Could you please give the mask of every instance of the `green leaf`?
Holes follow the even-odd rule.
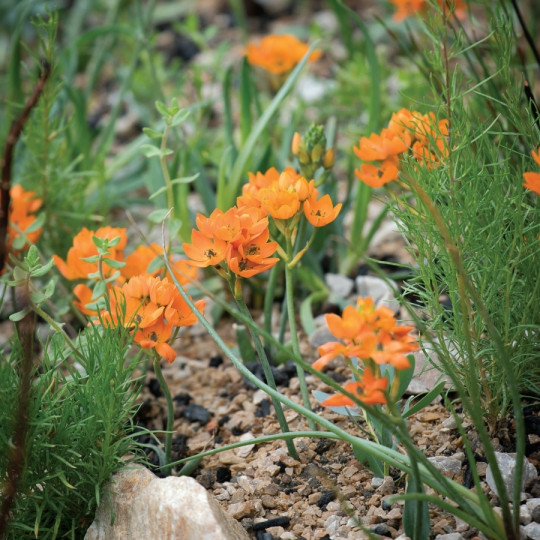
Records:
[[[153,223],[159,223],[163,222],[166,218],[170,211],[167,209],[157,209],[150,213],[148,217],[148,220]]]
[[[155,101],[155,106],[157,110],[164,118],[168,118],[170,116],[169,111],[165,104],[159,101]]]
[[[151,128],[146,127],[144,128],[143,129],[143,133],[152,139],[160,139],[163,137],[163,133],[157,131]]]
[[[403,526],[406,535],[416,540],[427,540],[429,537],[430,524],[429,515],[429,511],[427,502],[419,500],[405,500],[403,512]],[[424,494],[423,485],[415,480],[413,476],[409,476],[407,480],[407,485],[406,494]]]
[[[17,322],[23,319],[27,314],[31,312],[31,308],[28,306],[24,308],[24,309],[9,316],[9,319],[13,322]]]
[[[375,457],[370,454],[364,452],[358,447],[352,445],[354,455],[360,463],[366,464],[367,462],[368,467],[374,475],[380,478],[384,478],[384,465],[383,461]]]
[[[52,296],[54,292],[56,279],[51,279],[47,284],[43,291],[31,291],[29,295],[31,300],[34,304],[39,305]]]
[[[106,291],[107,286],[105,282],[103,281],[99,281],[95,284],[91,300],[96,300],[102,296],[103,296]]]
[[[95,255],[93,256],[81,258],[79,259],[85,262],[92,263],[96,263],[100,260],[100,256],[99,255]]]
[[[438,384],[414,405],[406,410],[404,410],[402,414],[403,418],[406,418],[416,413],[431,403],[444,389],[446,383],[443,381]]]
[[[238,325],[236,331],[236,335],[239,352],[242,359],[245,364],[249,362],[255,362],[257,359],[255,351],[249,335],[244,325]]]
[[[51,258],[48,262],[34,269],[32,269],[30,273],[31,277],[40,277],[46,274],[51,270],[54,265],[54,259]]]
[[[197,173],[191,176],[175,178],[176,179],[171,180],[171,184],[173,185],[180,184],[186,184],[194,182],[200,175],[200,173]]]
[[[172,154],[173,152],[172,150],[168,149],[161,150],[161,149],[157,147],[152,145],[145,144],[140,146],[140,149],[144,156],[148,158],[155,157],[161,157]]]
[[[171,127],[175,127],[179,125],[185,121],[188,117],[190,113],[191,112],[187,109],[180,109],[172,118],[170,125]]]
[[[33,268],[35,266],[39,265],[40,261],[39,257],[39,253],[36,246],[32,244],[29,248],[27,255],[23,258],[26,264],[29,269]]]
[[[117,261],[117,260],[106,257],[102,261],[112,268],[119,269],[124,267],[125,266],[125,262],[121,261]]]

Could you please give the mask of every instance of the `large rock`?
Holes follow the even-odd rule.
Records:
[[[227,514],[213,496],[191,477],[169,477],[161,480],[144,467],[133,467],[124,469],[115,475],[110,486],[110,500],[105,494],[97,511],[95,519],[85,535],[85,540],[139,540],[145,538],[156,540],[248,540],[249,536],[240,524]],[[111,509],[114,516],[114,523],[111,523]]]
[[[495,452],[496,461],[500,470],[505,487],[508,495],[511,500],[513,499],[513,490],[515,478],[516,459],[514,455],[505,453]],[[525,484],[538,476],[538,474],[533,464],[528,461],[527,458],[524,458],[521,491],[523,490]],[[490,488],[498,495],[493,476],[491,464],[487,466],[486,480]]]

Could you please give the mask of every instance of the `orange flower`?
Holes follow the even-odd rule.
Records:
[[[523,175],[525,181],[523,184],[524,187],[540,195],[540,173],[532,172],[525,172]]]
[[[84,284],[79,284],[74,287],[73,292],[77,299],[73,303],[82,313],[88,316],[92,317],[96,316],[96,311],[87,308],[86,305],[92,303],[92,297],[93,291],[88,285]]]
[[[341,209],[343,203],[339,203],[334,207],[332,201],[328,194],[322,196],[319,200],[315,200],[315,196],[304,201],[303,208],[304,214],[307,220],[315,227],[321,227],[326,225],[335,220]]]
[[[263,38],[259,44],[249,43],[246,52],[248,62],[253,65],[262,67],[269,72],[276,75],[284,75],[291,71],[300,61],[310,48],[292,35],[283,34],[285,35],[270,35]],[[317,50],[311,54],[308,61],[311,62],[316,60],[321,56],[321,52]]]
[[[209,237],[194,229],[192,232],[192,240],[191,244],[183,243],[183,248],[192,265],[200,267],[216,266],[224,260],[227,247],[227,242]]]
[[[358,147],[353,147],[355,154],[361,159],[365,161],[381,161],[385,160],[389,157],[395,156],[406,151],[409,146],[411,141],[406,132],[397,133],[389,129],[383,129],[380,134],[373,133],[368,137],[361,137]]]
[[[396,180],[398,177],[398,167],[393,159],[386,160],[379,166],[367,163],[362,163],[360,170],[355,169],[355,175],[363,182],[369,186],[374,188],[378,188],[389,182]]]
[[[343,388],[350,393],[356,396],[358,400],[362,401],[365,405],[375,405],[379,404],[383,405],[387,403],[385,392],[388,386],[388,379],[385,377],[375,378],[370,369],[366,367],[363,372],[362,381],[347,383]],[[321,402],[321,406],[331,407],[344,406],[351,407],[355,405],[354,401],[348,397],[342,394],[336,394]]]
[[[400,21],[418,12],[425,11],[430,5],[425,0],[390,0],[396,6],[397,10],[393,17],[395,21]],[[466,13],[466,5],[464,0],[450,0],[450,8],[458,18],[463,18]],[[442,9],[443,1],[446,5],[446,13],[449,13],[447,1],[449,0],[439,0],[439,4]]]
[[[27,249],[30,243],[36,243],[42,232],[41,228],[31,231],[26,232],[36,219],[34,214],[41,206],[42,200],[36,196],[35,191],[26,191],[19,185],[15,185],[10,190],[10,202],[9,215],[8,236],[6,242],[8,252],[12,250],[13,241],[19,236],[24,233],[28,240],[21,250]]]
[[[275,219],[283,220],[292,218],[298,211],[300,207],[300,201],[295,190],[280,190],[277,185],[273,188],[267,188],[260,191],[259,194],[261,202],[261,208]]]
[[[540,195],[540,173],[534,172],[525,172],[523,175],[525,181],[523,184],[524,187]],[[540,145],[537,151],[531,151],[531,154],[535,162],[540,166]]]
[[[113,287],[109,296],[110,308],[100,313],[100,322],[108,327],[122,326],[131,329],[134,333],[134,341],[144,348],[152,348],[171,363],[177,355],[168,342],[175,327],[191,326],[196,322],[197,318],[180,294],[176,287],[165,278],[161,279],[150,275],[142,275],[133,277],[121,286]],[[203,299],[194,303],[198,310],[202,311],[206,305]]]
[[[138,246],[135,251],[126,257],[124,267],[120,269],[121,277],[127,279],[142,274],[148,274],[154,276],[159,275],[170,278],[170,274],[163,266],[152,271],[148,272],[149,265],[158,257],[163,255],[163,249],[158,243],[153,243],[149,246],[143,245]],[[187,259],[180,259],[174,262],[170,255],[169,262],[174,275],[180,284],[185,284],[196,278],[197,274],[196,268],[189,263]]]
[[[57,255],[53,255],[56,266],[65,278],[70,280],[85,279],[90,274],[98,271],[98,262],[93,263],[85,261],[82,259],[98,255],[98,250],[92,239],[93,236],[103,239],[112,240],[117,237],[120,237],[120,242],[115,246],[110,248],[107,258],[118,261],[123,261],[123,251],[127,242],[126,228],[115,228],[107,226],[99,229],[95,232],[84,228],[73,238],[73,246],[68,252],[66,262]],[[102,271],[106,277],[111,275],[116,271],[105,263],[102,266]]]
[[[365,317],[354,306],[348,305],[344,308],[341,316],[331,313],[325,315],[327,325],[331,333],[336,337],[340,339],[344,339],[353,340],[361,331],[365,326]]]

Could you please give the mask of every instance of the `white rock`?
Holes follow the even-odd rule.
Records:
[[[454,475],[458,474],[461,470],[462,464],[461,460],[451,456],[434,456],[427,459],[438,469],[442,472],[449,472]]]
[[[464,538],[460,533],[456,532],[454,533],[442,534],[438,534],[435,538],[435,540],[464,540]]]
[[[325,281],[331,293],[341,298],[346,298],[352,292],[354,285],[353,280],[344,275],[331,273],[327,273],[325,276]]]
[[[535,522],[533,522],[523,527],[523,529],[527,538],[531,540],[540,540],[540,524]]]
[[[509,498],[513,499],[514,474],[516,463],[515,457],[510,454],[495,452],[496,460],[502,476]],[[530,480],[536,478],[538,474],[534,466],[524,457],[523,475],[521,487],[522,492],[525,484]],[[496,488],[492,472],[492,467],[489,463],[486,473],[486,481],[494,493],[498,494]]]
[[[129,467],[115,474],[108,488],[110,496],[104,495],[93,522],[85,535],[85,540],[139,540],[143,538],[161,539],[202,540],[248,540],[249,537],[243,527],[225,512],[215,498],[191,477],[169,477],[161,480],[144,467]],[[114,523],[111,523],[111,509],[114,516]]]
[[[382,306],[383,305],[391,309],[396,313],[399,309],[399,304],[395,298],[392,288],[382,279],[372,276],[357,276],[355,281],[357,294],[364,298],[368,296],[372,298],[376,307]]]

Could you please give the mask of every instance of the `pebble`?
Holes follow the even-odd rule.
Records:
[[[464,538],[460,533],[456,532],[452,533],[444,534],[438,534],[435,538],[435,540],[464,540]]]
[[[344,275],[331,273],[327,273],[325,276],[325,281],[331,293],[341,298],[345,298],[349,296],[353,290],[354,284],[353,280]]]
[[[254,514],[255,510],[254,504],[251,500],[246,502],[241,502],[230,504],[227,509],[228,514],[232,516],[233,518],[238,519],[251,516]]]
[[[525,526],[523,529],[528,539],[533,540],[540,540],[540,523],[532,522]]]

